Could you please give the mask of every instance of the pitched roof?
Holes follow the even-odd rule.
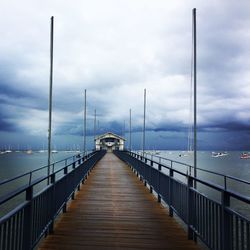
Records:
[[[123,137],[118,135],[111,132],[107,132],[107,133],[100,135],[99,136],[95,138],[95,140],[100,139],[101,139],[108,136],[108,135],[112,135],[112,136],[120,139],[125,141],[126,139]]]

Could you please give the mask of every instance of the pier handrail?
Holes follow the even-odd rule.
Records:
[[[230,175],[224,174],[214,171],[202,168],[197,167],[196,169],[201,171],[204,172],[216,175],[224,178],[224,185],[227,186],[225,181],[228,179],[229,179],[240,182],[245,184],[250,185],[250,181],[249,181],[235,177]],[[151,160],[153,161],[157,164],[160,163],[161,165],[161,159],[165,160],[170,162],[179,164],[180,166],[184,166],[188,167],[193,170],[194,170],[194,166],[193,166],[190,164],[189,164],[175,160],[160,156],[156,155],[155,155],[152,153],[144,152],[144,155],[150,155],[151,157],[150,161]],[[141,156],[143,156],[143,153],[140,151],[130,151],[137,154]],[[158,158],[159,160],[158,162],[153,160],[152,157]],[[190,173],[192,172],[190,171],[189,171]]]
[[[49,168],[48,167],[48,165],[46,165],[35,169],[31,171],[26,172],[22,174],[20,174],[16,176],[3,180],[0,181],[0,186],[4,184],[8,183],[23,177],[25,176],[32,175],[32,174],[41,170]],[[50,164],[52,167],[62,162],[66,162],[70,159],[72,159],[74,161],[79,157],[84,157],[86,155],[91,154],[91,152],[86,153],[88,154],[80,153],[76,154],[72,156],[70,156],[61,160],[56,161]],[[54,169],[55,168],[52,168],[52,173]]]
[[[67,208],[67,204],[70,199],[74,199],[75,191],[80,189],[80,184],[83,183],[91,170],[95,165],[104,155],[106,151],[95,151],[85,155],[81,154],[76,156],[69,157],[51,164],[52,166],[59,163],[65,162],[64,166],[63,166],[58,169],[53,168],[49,175],[43,174],[31,181],[32,175],[30,172],[10,179],[8,183],[7,179],[0,184],[4,185],[13,183],[12,182],[30,174],[30,178],[28,182],[23,183],[12,191],[9,192],[0,198],[0,205],[4,206],[8,206],[8,201],[12,200],[19,199],[0,219],[0,249],[21,249],[26,250],[33,249],[43,236],[53,231],[54,221],[61,211],[65,212]],[[30,171],[33,173],[39,170]],[[38,168],[40,169],[48,168],[46,167]],[[72,161],[68,161],[71,157]]]
[[[230,249],[250,249],[250,213],[244,214],[236,209],[233,199],[238,200],[236,201],[250,209],[250,197],[239,193],[229,188],[226,184],[226,179],[231,177],[219,173],[225,180],[224,185],[219,185],[207,180],[205,180],[198,176],[194,177],[190,171],[184,172],[174,168],[174,162],[190,168],[193,166],[175,160],[167,159],[170,163],[165,163],[160,160],[157,162],[151,157],[147,158],[146,154],[139,154],[133,151],[116,151],[115,154],[129,165],[140,179],[150,190],[150,192],[155,193],[159,202],[163,201],[169,206],[169,216],[177,215],[187,226],[189,238],[196,240],[197,237],[207,245],[211,249],[225,250]],[[209,199],[208,195],[200,191],[201,186],[207,190],[210,189],[217,192],[221,195],[219,201],[213,197]],[[249,181],[239,180],[243,183],[249,185]],[[239,178],[232,178],[237,181]],[[180,179],[179,175],[183,176]]]

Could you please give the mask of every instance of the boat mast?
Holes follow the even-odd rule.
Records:
[[[51,130],[52,112],[52,93],[53,75],[53,44],[54,22],[54,18],[52,15],[51,20],[50,38],[50,78],[49,99],[49,118],[48,135],[48,176],[50,175],[50,171],[51,155]],[[48,185],[49,183],[49,178],[48,180]]]
[[[197,173],[197,94],[196,96],[197,90],[196,84],[197,78],[196,66],[197,62],[196,43],[196,8],[194,8],[193,11],[193,57],[194,63],[193,67],[194,73],[194,176],[196,179]],[[196,181],[195,183],[195,188],[196,186]]]

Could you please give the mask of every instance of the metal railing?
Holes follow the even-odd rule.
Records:
[[[1,181],[0,186],[8,184],[27,176],[27,182],[7,193],[0,198],[0,205],[3,205],[22,194],[26,199],[20,203],[13,209],[3,216],[0,220],[0,250],[7,250],[22,249],[24,250],[33,249],[43,236],[53,231],[54,221],[61,211],[66,212],[67,203],[70,199],[74,199],[75,190],[80,189],[80,185],[85,179],[89,172],[94,166],[104,155],[106,151],[96,151],[86,155],[77,155],[52,164],[49,176],[41,174],[39,178],[34,178],[36,171],[47,171],[48,166],[34,170],[26,174],[15,177],[9,180]],[[39,187],[36,192],[34,190]]]
[[[225,250],[236,249],[250,249],[250,219],[240,214],[231,207],[232,200],[236,200],[244,205],[249,206],[250,202],[250,197],[238,193],[228,189],[227,186],[221,186],[194,176],[191,174],[192,166],[168,159],[169,164],[163,164],[147,157],[133,152],[125,151],[116,151],[115,154],[122,160],[127,162],[145,184],[149,186],[151,192],[155,191],[159,202],[162,200],[169,206],[169,214],[171,217],[175,213],[187,226],[189,239],[196,240],[197,237],[207,245],[211,249],[221,249]],[[220,198],[219,202],[209,198],[194,188],[194,183],[203,185],[209,189],[219,192]],[[173,168],[174,163],[182,164],[186,167],[191,168],[186,173]],[[182,180],[176,178],[176,174],[182,176]],[[235,177],[226,176],[225,180]],[[250,185],[250,183],[243,181],[246,184]]]
[[[194,175],[194,168],[192,165],[175,160],[174,160],[147,152],[144,152],[145,159],[146,158],[151,160],[155,163],[172,166],[172,168],[173,168],[178,165],[178,166],[182,166],[182,172],[185,171],[185,173],[188,173],[188,175]],[[245,180],[229,175],[221,174],[221,173],[202,168],[196,167],[196,170],[200,172],[201,173],[205,173],[209,174],[213,177],[220,177],[220,182],[222,186],[223,184],[224,189],[228,189],[230,186],[230,181],[233,181],[239,183],[248,185],[250,192],[250,181]],[[141,151],[131,151],[141,156],[143,156],[143,152]]]

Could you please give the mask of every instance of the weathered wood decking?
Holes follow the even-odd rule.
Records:
[[[54,234],[48,236],[40,245],[40,250],[51,249],[198,249],[198,247],[193,241],[187,240],[187,234],[176,222],[173,218],[169,217],[166,208],[162,207],[126,165],[111,153],[107,153],[101,161],[96,166],[81,190],[70,204],[67,212],[61,216],[55,226]]]

